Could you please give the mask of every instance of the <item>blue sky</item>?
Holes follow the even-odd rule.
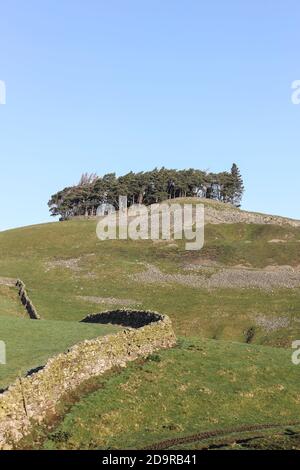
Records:
[[[300,38],[300,3],[296,0],[226,0],[201,1],[197,0],[79,0],[26,0],[11,0],[1,4],[0,51],[0,79],[6,81],[8,103],[0,106],[1,215],[0,230],[49,220],[47,202],[51,194],[66,186],[77,182],[82,172],[96,172],[100,175],[113,171],[121,174],[131,170],[146,170],[158,166],[178,168],[195,167],[215,171],[229,169],[234,160],[239,165],[245,180],[246,191],[243,208],[300,218],[298,195],[300,107],[291,103],[291,83],[300,78],[299,50]]]

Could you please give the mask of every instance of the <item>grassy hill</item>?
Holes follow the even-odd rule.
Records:
[[[291,363],[289,351],[281,349],[210,340],[189,339],[180,341],[177,347],[131,364],[126,369],[97,379],[93,384],[94,391],[81,398],[76,404],[70,407],[65,402],[65,416],[51,431],[39,429],[33,436],[23,442],[23,446],[53,449],[137,449],[148,448],[167,439],[176,439],[204,432],[225,431],[222,443],[242,426],[258,428],[256,433],[268,437],[272,431],[278,433],[278,428],[260,430],[259,426],[280,425],[279,432],[284,432],[286,428],[299,429],[288,424],[296,422],[299,416],[300,404],[298,389],[299,371]],[[197,439],[186,448],[193,448],[199,444]],[[244,433],[236,432],[234,439],[238,439]],[[200,441],[203,446],[213,439]]]
[[[55,432],[68,434],[74,420],[82,424],[60,445],[69,447],[88,446],[92,448],[110,446],[143,446],[176,436],[184,436],[207,430],[245,424],[278,422],[284,425],[294,419],[299,412],[296,390],[298,368],[291,365],[291,341],[300,338],[300,230],[298,222],[243,212],[225,205],[206,201],[205,247],[199,252],[185,252],[183,241],[99,241],[96,236],[96,219],[78,220],[27,227],[0,233],[0,276],[21,279],[26,283],[28,293],[43,320],[35,322],[34,332],[19,303],[14,288],[0,285],[0,339],[5,335],[11,351],[17,346],[10,372],[0,371],[0,386],[5,386],[15,375],[42,364],[46,358],[85,338],[100,335],[96,325],[81,325],[77,322],[89,313],[124,307],[157,310],[170,316],[177,334],[182,340],[180,348],[161,353],[159,363],[155,360],[131,365],[122,373],[99,379],[100,390],[81,399],[78,405]],[[170,394],[165,410],[153,405],[154,396],[156,400],[177,388],[181,392]],[[43,437],[43,446],[60,446],[59,437]],[[132,426],[124,432],[126,410],[132,412]],[[139,415],[135,416],[133,407],[139,399]],[[126,395],[122,407],[118,386]],[[93,432],[90,427],[88,416],[93,422]],[[161,418],[163,427],[155,425]],[[190,380],[184,374],[177,373],[186,370]],[[96,406],[98,412],[92,416]]]
[[[88,313],[109,309],[116,305],[155,309],[171,316],[177,334],[243,341],[247,340],[247,330],[256,331],[251,341],[263,344],[289,346],[293,335],[300,335],[300,324],[298,320],[300,303],[299,288],[294,287],[296,275],[296,285],[300,286],[298,266],[300,266],[300,229],[287,225],[223,224],[206,226],[204,249],[199,252],[185,252],[183,242],[121,241],[100,242],[96,236],[96,220],[73,220],[68,222],[48,224],[9,231],[0,233],[0,275],[21,278],[25,282],[30,296],[42,318],[52,320],[79,321]],[[199,285],[198,278],[213,279],[217,275],[216,287]],[[295,270],[285,269],[279,274],[278,269],[288,265]],[[284,328],[280,328],[281,319],[285,319]],[[160,275],[150,270],[149,266],[159,271]],[[223,272],[228,267],[232,272]]]
[[[0,284],[0,316],[18,316],[16,317],[26,318],[25,310],[22,306],[18,297],[16,288],[14,287]]]
[[[0,339],[6,343],[7,365],[0,365],[0,389],[6,388],[11,383],[19,376],[24,376],[29,370],[37,368],[45,364],[48,358],[66,350],[71,346],[86,339],[91,339],[100,336],[118,331],[119,327],[108,325],[85,324],[74,322],[29,320],[24,318],[6,317],[1,315],[0,320]]]

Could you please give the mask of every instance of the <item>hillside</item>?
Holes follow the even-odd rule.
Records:
[[[256,224],[267,224],[283,226],[284,225],[289,225],[295,227],[300,227],[300,221],[276,215],[272,215],[247,211],[239,209],[231,204],[208,199],[197,198],[197,202],[205,205],[206,214],[205,212],[206,219],[205,222],[211,224],[233,224],[237,223]],[[195,203],[195,198],[178,198],[172,201],[176,203]]]
[[[73,345],[85,340],[112,333],[120,330],[116,326],[106,325],[91,325],[74,322],[52,321],[36,321],[25,318],[17,318],[5,316],[1,316],[0,321],[1,340],[6,343],[7,365],[0,366],[0,390],[7,387],[19,376],[24,376],[28,371],[33,370],[42,366],[46,363],[47,359],[61,352],[65,351]]]
[[[189,442],[188,449],[211,444],[216,441],[225,444],[234,436],[234,441],[251,437],[286,436],[286,446],[300,446],[300,423],[296,426],[300,405],[298,393],[298,369],[291,364],[289,351],[258,346],[252,346],[220,341],[190,339],[180,341],[178,347],[132,364],[125,369],[93,381],[74,405],[74,396],[65,401],[61,417],[51,430],[44,428],[38,430],[21,444],[26,448],[61,449],[141,449],[159,445],[162,441],[186,438],[200,433],[213,433],[205,439],[193,439]],[[223,430],[224,434],[213,439],[214,433]],[[178,449],[179,445],[170,443],[170,448]],[[238,431],[242,427],[246,428],[244,432]],[[169,448],[163,445],[156,448]]]
[[[300,222],[278,217],[245,212],[231,206],[206,200],[205,247],[199,252],[185,251],[183,241],[100,241],[96,236],[96,220],[92,218],[32,226],[0,233],[0,330],[8,343],[14,359],[6,369],[0,368],[0,386],[5,387],[13,378],[29,369],[43,365],[46,359],[79,341],[107,333],[100,325],[84,325],[77,323],[89,313],[125,307],[154,310],[170,316],[176,333],[181,339],[179,348],[164,352],[149,362],[133,364],[121,373],[101,378],[91,385],[89,393],[77,396],[79,403],[53,434],[70,436],[61,442],[47,434],[28,442],[27,446],[66,447],[117,447],[125,445],[143,447],[162,440],[218,428],[256,424],[276,423],[284,425],[294,421],[299,405],[296,395],[299,369],[291,364],[291,342],[300,337]],[[34,330],[21,305],[14,286],[6,283],[7,278],[24,280],[28,292],[42,319],[34,322]],[[164,411],[152,403],[151,397],[166,396],[168,389],[176,387],[185,398],[184,410],[178,399],[167,403]],[[88,423],[93,419],[94,435],[85,423],[73,437],[73,420]],[[123,422],[129,409],[132,423],[124,435]],[[118,390],[125,391],[124,405],[120,406]],[[178,370],[188,371],[174,383]],[[131,406],[140,400],[137,416]],[[163,415],[162,426],[157,427],[157,422]],[[179,199],[171,202],[192,201]]]
[[[207,225],[205,233],[205,247],[199,252],[188,252],[181,241],[115,241],[100,242],[95,235],[96,220],[73,220],[68,222],[39,225],[0,233],[0,274],[4,277],[21,278],[27,286],[30,296],[43,319],[54,320],[79,321],[90,312],[111,309],[117,306],[129,306],[160,311],[169,315],[178,334],[203,336],[218,339],[245,341],[248,329],[256,332],[251,341],[263,344],[289,346],[293,336],[300,333],[300,325],[298,321],[300,274],[299,228],[288,225],[229,224]]]

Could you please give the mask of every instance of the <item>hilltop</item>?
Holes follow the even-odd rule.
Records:
[[[106,174],[102,177],[86,173],[82,175],[78,184],[63,189],[52,195],[48,203],[49,209],[52,216],[60,216],[61,220],[67,220],[75,216],[92,216],[109,207],[119,208],[119,196],[125,196],[127,200],[127,206],[138,203],[148,205],[161,202],[165,199],[175,199],[179,197],[191,197],[200,196],[206,199],[232,203],[235,207],[240,207],[244,189],[243,180],[238,167],[234,162],[230,172],[224,171],[217,174],[192,168],[184,170],[157,168],[151,171],[135,173],[131,172],[118,178],[115,173]]]
[[[195,204],[200,203],[205,205],[205,223],[210,224],[235,224],[239,223],[252,224],[268,224],[281,226],[284,225],[289,225],[293,227],[300,227],[300,220],[293,219],[280,216],[260,213],[243,210],[229,203],[213,200],[201,198],[175,198],[177,199],[165,201],[172,204],[179,203],[183,203]]]

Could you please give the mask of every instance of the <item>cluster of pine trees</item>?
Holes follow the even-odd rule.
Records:
[[[132,172],[118,178],[114,172],[100,177],[95,174],[83,174],[78,184],[64,189],[53,195],[48,203],[49,208],[52,216],[60,216],[62,221],[77,216],[91,216],[96,215],[97,208],[102,204],[111,204],[118,210],[119,196],[127,196],[129,205],[137,203],[149,205],[173,198],[182,197],[191,197],[200,196],[227,202],[240,207],[242,196],[244,191],[243,180],[237,165],[233,164],[230,172],[212,173],[195,169],[177,170],[162,168],[156,168],[152,171],[136,173]]]

